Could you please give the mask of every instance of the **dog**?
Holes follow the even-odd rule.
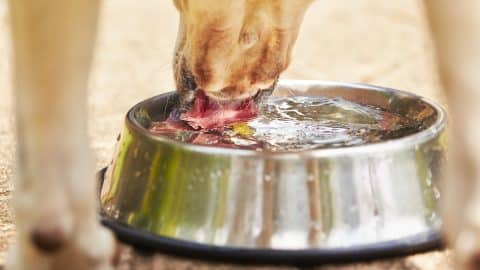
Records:
[[[16,244],[11,248],[6,269],[111,269],[111,261],[114,251],[114,240],[111,234],[98,224],[93,165],[86,130],[86,87],[98,20],[99,0],[10,0],[9,4],[12,21],[18,146],[17,170],[14,195],[17,230]],[[280,74],[289,65],[292,49],[300,29],[303,16],[312,0],[173,0],[181,18],[174,60],[174,74],[182,104],[188,105],[194,99],[196,89],[202,89],[209,98],[225,102],[270,94]],[[451,106],[456,131],[450,171],[457,181],[445,181],[443,201],[447,238],[456,252],[459,269],[475,269],[480,267],[479,221],[480,193],[478,175],[480,164],[480,144],[474,139],[479,129],[475,122],[480,112],[474,105],[480,101],[479,79],[474,68],[480,67],[480,20],[475,13],[480,7],[477,0],[464,0],[453,4],[447,0],[425,0],[425,6],[438,47],[440,66]]]

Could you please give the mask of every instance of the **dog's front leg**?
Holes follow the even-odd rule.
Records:
[[[464,0],[460,1],[440,0],[427,0],[426,4],[427,10],[437,46],[443,81],[450,104],[453,120],[450,124],[453,135],[450,145],[449,173],[443,184],[442,208],[448,240],[456,252],[456,269],[480,269],[480,19],[479,15],[480,5],[479,0]]]
[[[86,121],[86,85],[92,54],[99,7],[99,0],[10,0],[14,52],[18,150],[14,203],[18,236],[16,244],[11,250],[6,269],[108,269],[113,243],[111,235],[97,224],[94,173],[92,159],[88,144]]]

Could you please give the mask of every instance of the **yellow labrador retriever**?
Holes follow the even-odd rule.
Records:
[[[14,199],[17,229],[17,240],[10,253],[7,270],[31,269],[111,269],[110,261],[113,251],[113,238],[97,221],[94,174],[86,130],[86,86],[96,29],[99,5],[99,0],[9,0],[13,29],[18,146],[18,160]],[[175,0],[174,3],[181,15],[174,70],[178,90],[185,104],[193,101],[195,89],[202,89],[209,98],[224,101],[246,99],[270,93],[279,75],[288,65],[304,12],[313,0]],[[456,153],[459,167],[456,181],[447,182],[446,220],[448,232],[458,253],[459,265],[472,268],[479,264],[480,208],[480,145],[474,135],[480,133],[475,122],[480,114],[480,108],[472,106],[480,101],[479,76],[475,76],[480,66],[480,19],[477,15],[480,5],[478,0],[451,1],[447,0],[429,0],[426,5],[437,39],[446,83],[455,113],[458,129],[464,132]]]

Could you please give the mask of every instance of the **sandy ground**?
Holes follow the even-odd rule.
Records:
[[[336,80],[351,82],[364,82],[409,90],[441,100],[433,50],[420,0],[387,1],[383,0],[322,0],[314,3],[307,16],[294,52],[291,67],[284,73],[283,78]],[[136,102],[161,92],[174,89],[170,61],[176,34],[177,14],[169,0],[105,0],[104,4],[96,55],[90,84],[89,117],[91,145],[96,155],[98,168],[104,166],[110,158],[116,135],[120,132],[125,112]],[[14,133],[12,99],[10,76],[11,67],[8,30],[8,18],[5,0],[0,0],[0,265],[3,260],[15,230],[9,205],[11,196],[15,138]],[[324,267],[320,269],[451,269],[449,256],[444,252],[432,252],[406,258],[363,264],[348,265],[338,268]]]

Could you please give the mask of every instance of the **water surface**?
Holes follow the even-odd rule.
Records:
[[[287,152],[308,150],[312,149],[341,147],[373,143],[397,138],[417,132],[419,128],[416,122],[406,117],[375,107],[351,102],[341,98],[332,98],[305,96],[271,98],[266,100],[259,109],[260,113],[257,118],[246,123],[238,123],[221,129],[211,130],[193,130],[185,124],[181,124],[172,128],[165,128],[165,123],[157,122],[152,125],[150,130],[156,133],[182,142],[223,147],[246,149],[251,149],[259,151]]]

